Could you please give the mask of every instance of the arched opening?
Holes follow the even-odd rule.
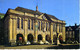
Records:
[[[42,40],[42,35],[38,35],[38,41]]]
[[[28,36],[28,41],[33,42],[33,36],[34,35],[30,34]]]
[[[59,38],[60,43],[64,42],[63,41],[62,35],[60,35]]]
[[[22,34],[17,34],[16,40],[17,44],[23,45],[21,44],[24,42],[24,38]]]
[[[46,41],[50,42],[50,36],[48,35],[46,35]]]
[[[53,35],[53,41],[56,45],[57,43],[57,35]]]

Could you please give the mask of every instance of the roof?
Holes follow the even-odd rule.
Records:
[[[74,31],[80,26],[67,26],[66,29],[67,32],[70,27],[73,31]]]
[[[32,10],[20,7],[18,7],[14,10],[23,12],[26,13],[24,12],[28,13],[40,15],[43,13],[41,12]],[[46,14],[47,16],[54,19],[59,20],[59,19],[52,15]]]

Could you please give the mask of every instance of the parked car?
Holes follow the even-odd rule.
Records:
[[[36,45],[35,44],[37,45],[38,43],[35,41],[34,40],[32,44]]]
[[[32,43],[29,41],[28,40],[26,44],[28,44],[28,45]]]
[[[74,44],[78,44],[78,41],[74,41]]]
[[[18,40],[17,43],[18,46],[22,45],[22,41],[20,40]]]
[[[44,44],[44,42],[40,40],[38,43],[39,44]]]
[[[47,41],[46,40],[44,44],[51,44]]]

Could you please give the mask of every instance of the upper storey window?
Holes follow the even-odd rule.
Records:
[[[32,22],[31,27],[32,25],[31,29],[33,30],[33,19]]]
[[[53,31],[55,31],[55,24],[53,24]]]
[[[30,29],[30,20],[28,18],[28,29]]]
[[[17,20],[17,27],[18,29],[20,24],[18,23],[20,23],[20,19],[18,17]]]
[[[61,32],[61,27],[59,23],[59,32]]]
[[[23,18],[21,18],[21,27],[23,30]]]
[[[57,26],[56,25],[58,24],[55,24],[55,31],[57,31]]]
[[[40,31],[40,21],[38,21],[38,28]]]
[[[42,20],[41,22],[41,31],[42,29]]]
[[[56,28],[55,32],[56,31],[57,32],[57,23],[55,28]]]
[[[50,23],[48,23],[48,31],[50,31]]]
[[[46,32],[47,30],[48,26],[47,28],[47,22],[46,25]]]
[[[62,24],[61,26],[61,33],[62,31]]]

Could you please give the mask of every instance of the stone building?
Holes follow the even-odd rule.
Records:
[[[79,43],[79,35],[80,25],[75,24],[74,26],[67,26],[66,29],[66,41],[69,41],[67,40],[72,41],[78,41]]]
[[[7,13],[5,14],[4,21],[4,26],[5,24],[4,28],[5,32],[4,30],[5,36],[5,43],[8,44],[10,43],[12,46],[15,42],[16,44],[18,40],[21,39],[22,39],[22,43],[23,41],[27,42],[28,41],[37,43],[37,41],[38,43],[41,39],[43,42],[48,41],[52,44],[56,42],[57,42],[57,36],[59,41],[61,39],[59,38],[60,36],[62,40],[65,41],[65,21],[60,20],[58,19],[54,16],[44,13],[42,13],[38,11],[38,7],[36,7],[36,11],[28,9],[22,8],[23,7],[18,7],[14,9],[8,9]]]
[[[0,13],[0,44],[3,44],[3,39],[4,37],[3,34],[4,36],[3,31],[3,18],[5,14]]]

